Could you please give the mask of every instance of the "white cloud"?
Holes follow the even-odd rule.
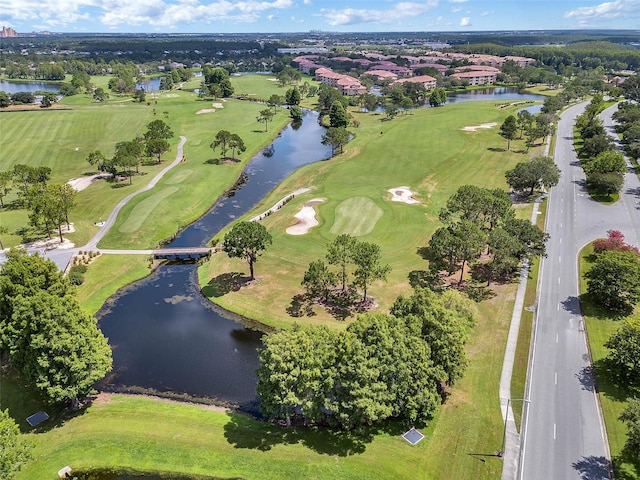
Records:
[[[575,19],[582,23],[587,23],[593,20],[611,20],[623,17],[628,18],[640,17],[640,0],[617,0],[612,2],[605,2],[595,6],[581,7],[565,12],[564,18]]]
[[[399,2],[393,5],[392,8],[386,10],[360,9],[347,8],[342,10],[336,10],[332,9],[328,10],[323,9],[322,11],[328,22],[331,26],[344,25],[351,25],[365,23],[389,23],[398,21],[407,18],[414,18],[437,6],[439,0],[427,0],[423,3],[405,2]]]
[[[465,27],[470,25],[471,24],[471,20],[470,17],[462,17],[460,21],[460,26]]]
[[[463,10],[463,7],[455,7],[451,9],[452,14],[453,13],[457,13]]]
[[[491,11],[484,11],[479,14],[483,17],[489,16],[490,15],[494,13]]]
[[[183,24],[218,21],[257,22],[264,11],[288,9],[293,6],[293,0],[147,0],[141,2],[121,2],[117,0],[0,0],[0,6],[6,19],[29,21],[49,26],[65,26],[81,20],[99,21],[105,25],[112,27],[123,24],[132,25],[146,24],[176,28]]]
[[[303,4],[308,5],[312,4],[312,0],[303,0]]]
[[[468,1],[469,0],[447,0],[451,3],[464,3]]]

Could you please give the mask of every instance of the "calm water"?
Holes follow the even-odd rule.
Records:
[[[472,101],[507,101],[511,100],[526,101],[544,101],[546,97],[541,95],[518,93],[518,89],[513,87],[498,87],[494,88],[490,88],[474,90],[470,90],[462,93],[448,93],[447,104],[451,104]]]
[[[244,327],[216,309],[198,292],[196,265],[170,265],[161,267],[151,276],[119,294],[99,313],[99,325],[113,347],[114,373],[107,378],[103,386],[116,389],[120,386],[137,386],[162,392],[187,393],[194,396],[212,397],[240,404],[246,404],[255,400],[257,352],[261,345],[261,333]],[[268,157],[262,153],[253,158],[245,170],[247,177],[247,183],[231,197],[220,199],[208,214],[182,232],[170,246],[188,246],[203,245],[218,231],[236,217],[248,211],[283,179],[300,166],[329,157],[331,150],[320,143],[324,129],[317,124],[317,113],[307,112],[301,127],[297,131],[288,126],[273,143]]]
[[[20,92],[28,92],[45,91],[58,92],[60,87],[56,85],[50,83],[36,82],[12,82],[4,80],[0,80],[0,91],[3,91],[9,94]]]

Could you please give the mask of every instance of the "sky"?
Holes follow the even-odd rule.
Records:
[[[596,29],[632,29],[640,31],[640,0],[595,1],[591,0],[443,0],[400,1],[396,0],[128,0],[0,0],[0,25],[14,28],[19,34],[41,31],[62,32],[113,33],[235,33],[302,32],[319,29],[327,32],[452,31]]]

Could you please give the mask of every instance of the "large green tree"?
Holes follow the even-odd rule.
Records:
[[[343,146],[347,144],[349,140],[349,134],[345,127],[329,127],[322,136],[321,144],[326,145],[330,145],[332,150],[332,156],[339,149],[341,154],[343,150]]]
[[[529,189],[529,194],[533,195],[535,188],[542,187],[550,188],[559,182],[560,171],[551,157],[539,156],[527,161],[518,163],[513,169],[506,172],[505,175],[507,182],[513,190],[518,191]]]
[[[272,243],[272,237],[263,225],[257,222],[252,222],[242,221],[235,224],[231,230],[224,236],[223,245],[223,249],[231,258],[241,258],[248,262],[250,272],[250,279],[254,281],[254,265],[263,250]]]
[[[216,134],[214,140],[209,146],[214,150],[220,148],[223,157],[226,157],[227,152],[230,147],[231,135],[232,135],[229,131],[225,130],[219,130]]]
[[[635,251],[620,251],[609,250],[599,253],[593,266],[586,274],[587,282],[587,290],[594,300],[612,310],[628,314],[640,300],[640,257]]]
[[[636,462],[640,461],[640,398],[631,398],[626,408],[620,416],[620,420],[626,424],[627,428],[627,437],[624,449]]]
[[[40,290],[34,296],[26,297],[19,296],[15,299],[13,315],[2,332],[4,346],[7,350],[12,363],[22,374],[44,392],[49,399],[56,402],[71,401],[77,406],[78,398],[92,392],[94,384],[110,371],[112,364],[111,350],[103,334],[97,327],[97,320],[84,311],[72,295],[58,296]]]
[[[516,117],[510,114],[504,121],[501,125],[499,130],[500,134],[503,138],[507,139],[508,143],[508,150],[510,150],[510,141],[516,138],[518,129]]]
[[[386,280],[386,277],[391,270],[390,265],[381,263],[382,257],[381,250],[378,244],[366,242],[357,242],[352,253],[352,260],[356,267],[353,274],[354,278],[354,285],[363,288],[363,294],[362,302],[366,302],[367,298],[367,288],[374,280]]]
[[[268,130],[268,123],[272,120],[275,115],[273,111],[268,108],[260,111],[258,116],[256,117],[256,121],[259,123],[263,123],[265,126],[265,132],[269,131]]]
[[[347,234],[341,234],[334,239],[327,247],[327,255],[326,253],[327,262],[332,265],[337,265],[340,269],[339,277],[341,282],[343,292],[346,292],[347,276],[347,266],[353,263],[353,254],[357,241],[355,237]]]
[[[608,340],[605,345],[610,351],[607,357],[608,362],[612,365],[615,372],[619,377],[632,384],[640,384],[640,319],[629,319],[624,321],[615,333]]]
[[[0,478],[7,480],[12,480],[17,472],[24,466],[31,457],[30,448],[29,444],[25,443],[21,437],[18,425],[15,422],[10,416],[8,410],[0,410]]]
[[[340,101],[334,101],[331,106],[329,113],[329,121],[330,127],[337,128],[346,128],[350,122],[348,113]]]
[[[302,284],[305,288],[307,295],[310,299],[321,298],[325,301],[327,301],[331,290],[336,284],[336,277],[334,273],[330,271],[326,264],[321,260],[316,260],[318,261],[311,262],[307,271],[305,272]]]

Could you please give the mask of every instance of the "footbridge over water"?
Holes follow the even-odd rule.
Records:
[[[210,257],[214,253],[214,249],[209,247],[186,247],[182,248],[175,248],[157,249],[152,251],[153,258],[157,260],[188,260],[206,258]]]

